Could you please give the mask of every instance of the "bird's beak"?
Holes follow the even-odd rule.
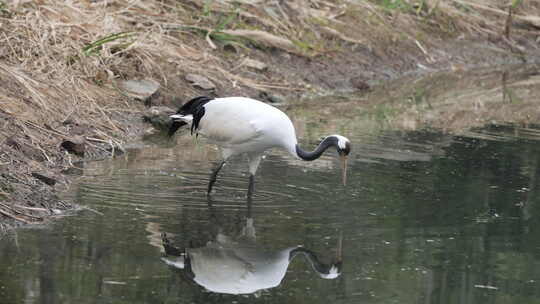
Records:
[[[347,175],[347,159],[348,161],[347,155],[341,154],[340,153],[340,158],[342,170],[342,179],[344,187],[346,185]]]

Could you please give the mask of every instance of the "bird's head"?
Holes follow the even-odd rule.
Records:
[[[332,135],[327,137],[327,139],[331,140],[333,144],[336,148],[339,155],[342,169],[342,177],[343,185],[346,185],[347,169],[347,164],[348,156],[351,150],[351,144],[349,139],[343,136],[339,135]]]
[[[171,122],[169,129],[167,134],[168,134],[169,137],[172,137],[179,128],[187,124],[187,122],[186,122],[181,119],[181,115],[177,114],[170,116]]]

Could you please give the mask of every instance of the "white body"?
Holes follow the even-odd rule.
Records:
[[[295,157],[307,160],[317,159],[326,149],[333,145],[340,151],[347,151],[342,155],[343,177],[344,184],[346,173],[346,156],[350,151],[348,138],[338,135],[327,136],[313,152],[307,152],[298,148],[295,130],[291,121],[285,113],[274,107],[253,99],[242,97],[215,98],[201,105],[197,105],[194,99],[195,105],[186,104],[188,108],[183,112],[191,114],[175,114],[170,117],[188,124],[195,124],[196,130],[192,126],[192,130],[209,139],[221,147],[224,161],[234,155],[245,153],[250,157],[249,170],[252,176],[255,174],[263,154],[266,150],[276,147],[284,149]],[[211,191],[211,186],[215,180],[214,173],[208,190]],[[217,168],[216,173],[220,170],[221,166]],[[195,108],[189,109],[190,105]],[[198,102],[207,101],[203,99]]]
[[[205,113],[199,123],[197,132],[222,148],[222,155],[225,160],[234,155],[247,153],[250,159],[250,173],[255,174],[263,152],[274,147],[282,148],[296,157],[296,147],[297,141],[294,126],[285,113],[274,107],[253,99],[241,97],[215,98],[204,105]],[[189,115],[181,118],[188,123],[192,123],[193,117]]]

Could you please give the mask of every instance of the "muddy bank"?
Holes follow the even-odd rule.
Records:
[[[394,79],[454,70],[466,73],[473,68],[498,65],[539,62],[538,3],[526,2],[514,8],[477,1],[426,1],[420,7],[401,0],[396,7],[383,6],[377,1],[352,4],[345,1],[327,2],[291,1],[285,4],[240,4],[230,1],[217,1],[204,5],[196,1],[135,1],[98,2],[76,1],[68,4],[51,1],[28,2],[8,1],[0,4],[0,21],[4,47],[0,48],[0,125],[0,228],[43,221],[74,207],[69,203],[58,200],[56,193],[66,188],[72,179],[82,172],[85,160],[97,159],[123,152],[129,144],[155,132],[152,126],[144,123],[142,118],[151,105],[174,108],[192,96],[202,95],[221,96],[240,95],[258,98],[270,102],[286,101],[293,104],[301,98],[340,93],[353,93],[365,100],[381,100],[369,92],[371,87]],[[399,100],[395,108],[408,117],[423,112]],[[414,116],[415,126],[422,126],[424,117],[443,117],[445,113],[430,112],[427,116]],[[132,81],[141,81],[148,91],[139,91]],[[358,108],[374,105],[370,102],[358,102]],[[432,125],[445,129],[445,120]],[[514,116],[505,114],[501,119],[512,121]],[[536,115],[529,119],[532,124],[539,119]],[[514,18],[507,18],[510,8]]]

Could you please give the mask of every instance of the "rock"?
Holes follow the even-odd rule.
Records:
[[[67,175],[79,176],[83,175],[84,172],[83,169],[75,167],[70,167],[61,171],[62,174]]]
[[[82,135],[86,134],[89,130],[88,126],[84,125],[81,125],[72,119],[70,118],[69,118],[63,121],[62,120],[62,125],[67,127],[70,129],[70,133],[74,135]],[[54,128],[49,128],[52,129]]]
[[[71,128],[71,133],[75,135],[83,135],[87,133],[88,133],[89,128],[85,126],[77,124],[72,127]]]
[[[247,67],[252,68],[259,71],[263,71],[267,70],[268,66],[264,63],[254,59],[246,58],[243,62],[242,64]]]
[[[76,136],[64,141],[61,143],[61,147],[63,148],[70,153],[74,154],[78,156],[83,157],[85,153],[85,149],[86,147],[84,138],[80,136]]]
[[[12,137],[10,137],[6,139],[5,144],[8,146],[13,148],[14,149],[19,150],[21,149],[21,145]]]
[[[195,74],[186,74],[185,79],[193,86],[200,89],[205,90],[211,91],[216,89],[216,86],[207,78],[203,76]]]
[[[6,139],[5,144],[15,150],[17,150],[30,159],[37,160],[35,161],[41,162],[46,160],[46,159],[41,151],[27,144],[22,140],[14,137],[13,136]]]
[[[162,106],[154,106],[149,109],[143,114],[143,121],[152,124],[153,127],[160,130],[168,130],[172,123],[172,121],[169,116],[177,112],[168,107]]]
[[[36,172],[32,172],[31,175],[35,178],[46,184],[50,186],[54,186],[55,185],[57,181],[54,179],[41,174]]]
[[[153,127],[146,129],[143,132],[143,137],[149,137],[158,135],[159,132],[160,131]]]
[[[68,167],[61,171],[62,174],[69,175],[83,175],[84,171],[84,162],[80,161],[76,161],[78,162],[73,162],[73,166]]]
[[[370,86],[367,82],[363,77],[357,76],[359,77],[354,77],[349,80],[350,84],[356,89],[360,91],[365,91],[370,90]]]
[[[276,94],[274,94],[264,91],[263,91],[259,93],[259,97],[265,101],[272,103],[283,104],[285,99],[281,96]]]
[[[106,150],[111,153],[111,157],[115,157],[120,156],[126,153],[125,152],[121,147],[108,147]]]
[[[150,104],[151,100],[159,94],[160,84],[156,81],[152,79],[147,78],[140,80],[131,80],[119,81],[118,84],[119,88],[127,95],[132,98],[143,101],[146,104]]]

